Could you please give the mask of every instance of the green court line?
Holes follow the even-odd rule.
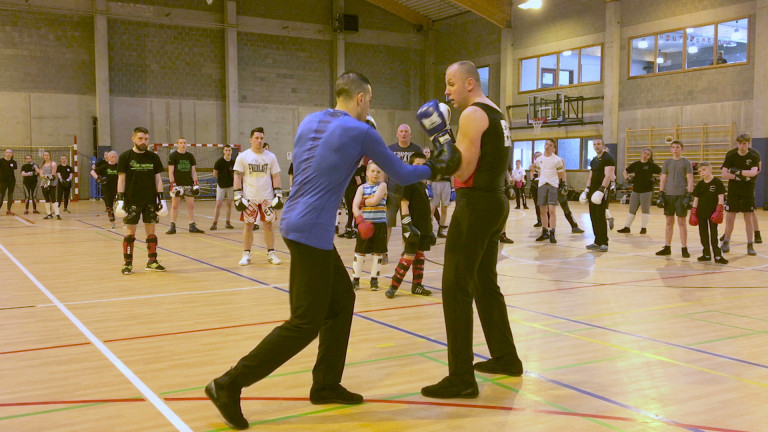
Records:
[[[722,323],[699,318],[688,317],[689,319],[708,323],[726,327],[753,332],[761,332],[758,330],[741,327]]]
[[[704,341],[691,343],[686,346],[695,346],[705,344],[712,343],[739,338],[749,336],[768,333],[768,332],[764,331],[758,331],[749,333],[732,336],[725,337]]]
[[[98,403],[83,404],[81,405],[67,406],[65,407],[27,413],[12,415],[10,416],[0,417],[0,421],[13,419],[36,415],[45,414],[64,411],[94,406],[107,404],[109,402],[100,402]]]
[[[712,312],[739,317],[744,318],[746,318],[759,321],[768,322],[768,319],[757,318],[755,317],[742,315],[728,312],[714,310],[710,312]]]
[[[529,397],[534,400],[538,401],[564,412],[574,413],[575,411],[546,400],[540,397],[517,388],[498,382],[501,380],[512,378],[507,376],[503,376],[491,379],[485,377],[481,375],[475,374],[475,377],[484,383],[490,383],[523,396]],[[618,431],[623,431],[623,429],[617,427],[596,419],[584,416],[579,418],[581,418],[607,428]],[[427,355],[421,355],[422,357],[434,362],[439,363],[447,367],[448,363]]]

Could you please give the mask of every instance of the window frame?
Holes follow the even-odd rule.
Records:
[[[693,24],[682,27],[678,27],[645,34],[640,34],[627,37],[628,54],[627,57],[627,79],[633,79],[699,71],[726,67],[750,65],[752,57],[750,54],[750,50],[752,42],[751,37],[746,41],[746,61],[740,62],[721,64],[716,64],[691,68],[687,67],[688,45],[687,29],[703,27],[713,25],[714,27],[713,59],[717,59],[719,25],[733,21],[744,20],[748,20],[747,31],[749,35],[753,25],[750,15],[745,16],[736,17],[709,22]],[[654,52],[658,56],[659,39],[659,35],[673,33],[681,30],[683,34],[682,59],[682,69],[679,70],[658,72],[658,63],[653,59],[654,71],[646,74],[638,75],[631,75],[632,60],[632,42],[637,39],[644,38],[654,38]]]
[[[549,52],[517,59],[518,76],[517,89],[518,94],[523,94],[537,92],[544,90],[560,89],[602,84],[604,75],[604,43],[596,43],[572,48],[562,49],[553,52]],[[578,77],[579,83],[566,85],[557,85],[546,87],[542,87],[541,80],[542,71],[540,62],[540,58],[555,55],[556,57],[556,67],[555,78],[559,84],[560,64],[560,55],[566,51],[578,51],[578,69],[571,71],[574,77]],[[582,82],[582,49],[596,47],[600,46],[600,80],[594,81]],[[531,90],[520,90],[522,79],[522,61],[536,59],[536,88]]]
[[[595,135],[588,135],[584,136],[552,137],[556,141],[559,149],[561,139],[579,139],[580,141],[579,147],[580,151],[579,160],[579,169],[566,169],[566,171],[571,172],[588,171],[590,160],[586,160],[588,150],[587,148],[589,140],[593,140],[600,137]],[[529,151],[532,156],[536,151],[536,141],[543,141],[550,137],[534,136],[536,137],[531,137],[515,139],[512,142],[511,151],[514,151],[516,143],[528,142],[530,145]],[[510,157],[510,166],[514,168],[515,157]],[[525,161],[522,161],[522,168],[528,170],[530,166],[525,164]]]

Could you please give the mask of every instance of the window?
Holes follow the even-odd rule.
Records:
[[[714,52],[715,36],[715,26],[713,25],[699,27],[686,29],[687,41],[686,68],[695,68],[709,66],[713,65],[716,57]]]
[[[486,67],[481,67],[477,68],[480,78],[481,85],[483,92],[483,94],[487,96],[489,93],[489,66],[484,66]]]
[[[670,31],[654,35],[648,35],[630,39],[629,77],[708,67],[732,63],[743,63],[748,61],[748,40],[749,22],[748,18]]]
[[[583,165],[584,169],[590,169],[590,163],[593,158],[597,156],[597,154],[593,146],[594,139],[590,138],[584,140],[584,150],[583,155],[584,153]]]
[[[558,154],[564,161],[566,170],[589,169],[589,162],[596,155],[592,146],[592,139],[582,138],[557,138]],[[514,168],[514,161],[521,160],[522,167],[529,170],[532,163],[532,157],[535,152],[544,152],[545,140],[524,140],[520,141],[514,141],[513,146],[511,164]],[[587,143],[590,152],[582,161],[582,154],[586,155]]]
[[[583,83],[600,82],[602,66],[601,59],[602,47],[598,45],[589,47],[566,50],[560,52],[531,58],[521,59],[519,64],[520,70],[519,86],[520,92],[534,91],[540,89],[570,86]]]

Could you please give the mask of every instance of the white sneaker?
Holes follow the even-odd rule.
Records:
[[[239,265],[243,266],[248,265],[251,261],[250,253],[248,252],[243,252],[243,254],[241,260],[239,261]]]
[[[268,259],[268,262],[272,264],[277,265],[281,264],[282,262],[276,255],[275,251],[269,251],[267,255]]]

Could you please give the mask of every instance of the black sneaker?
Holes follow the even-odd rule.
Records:
[[[413,284],[412,288],[411,289],[411,293],[415,295],[429,296],[431,295],[431,291],[427,290],[422,284]]]
[[[176,228],[175,223],[171,223],[170,227],[166,232],[167,236],[168,235],[176,234]]]
[[[355,290],[359,289],[360,285],[359,279],[358,278],[354,278],[356,279],[353,279],[353,289]]]
[[[51,214],[49,214],[42,219],[53,219],[53,215]]]
[[[698,256],[697,261],[704,262],[711,261],[711,256],[707,255],[703,255],[699,257]]]
[[[552,244],[556,244],[557,242],[554,231],[551,231],[549,235],[549,242]]]
[[[514,242],[513,240],[508,238],[505,233],[502,233],[501,237],[500,238],[500,242],[506,244],[513,244]]]
[[[641,234],[647,234],[647,229],[645,228],[641,228],[640,233]]]
[[[721,256],[717,257],[715,257],[715,263],[722,264],[728,264],[728,260]]]
[[[447,238],[447,236],[444,232],[445,229],[447,229],[447,226],[439,226],[438,232],[437,235],[438,238]]]
[[[579,227],[578,226],[574,226],[573,228],[572,226],[572,233],[581,234],[579,233],[584,233],[585,231]]]
[[[666,256],[671,255],[671,247],[669,246],[664,246],[661,250],[655,253],[655,255],[660,256]]]
[[[240,430],[246,429],[250,426],[242,413],[240,405],[240,389],[230,389],[216,382],[218,380],[214,379],[205,387],[205,393],[217,408],[227,425],[235,429]]]
[[[550,236],[549,232],[543,232],[539,237],[534,240],[537,241],[544,241],[549,239],[550,237]]]
[[[132,266],[133,265],[125,263],[127,264],[124,264],[121,270],[121,273],[124,275],[128,275],[132,274]]]
[[[340,384],[331,384],[333,385],[317,386],[313,385],[311,389],[309,398],[311,403],[315,405],[328,404],[337,404],[352,405],[364,403],[363,396],[349,391]]]
[[[200,233],[200,234],[204,233],[204,231],[196,227],[195,223],[190,223],[189,228],[189,232],[192,233]]]
[[[529,209],[529,207],[524,205],[523,209]]]
[[[532,226],[537,227],[541,227],[542,225],[542,223],[540,222],[538,222]]]
[[[60,215],[56,215],[56,219],[58,220],[62,220],[61,216]]]
[[[371,278],[370,283],[370,290],[373,291],[377,291],[379,290],[378,279],[376,278]]]
[[[210,226],[209,230],[214,231],[212,230],[217,230],[217,224],[215,223]]]
[[[228,221],[226,221],[225,226],[226,229],[234,229],[234,226]]]
[[[504,361],[492,358],[490,360],[478,362],[474,364],[474,369],[479,372],[493,374],[505,375],[517,377],[521,376],[524,371],[522,363],[518,358],[516,361]]]
[[[600,246],[595,243],[593,243],[586,246],[586,249],[591,250],[599,250]]]
[[[630,228],[629,227],[625,227],[618,230],[617,229],[617,233],[622,233],[622,234],[626,233],[627,234],[631,232]]]
[[[760,231],[754,231],[754,243],[761,244],[762,242]]]
[[[385,296],[390,299],[394,298],[396,291],[397,293],[398,288],[394,287],[395,286],[390,286],[386,292],[385,291]]]
[[[160,264],[160,263],[155,260],[156,261],[149,261],[146,266],[146,270],[148,270],[162,272],[166,271],[166,268]]]
[[[747,243],[747,251],[748,255],[752,256],[756,256],[757,255],[752,243]]]
[[[690,258],[691,256],[687,248],[688,247],[683,247],[681,253],[682,251],[682,257],[685,258]]]
[[[421,388],[421,394],[426,397],[446,399],[453,398],[467,398],[465,399],[477,398],[479,394],[477,383],[473,377],[466,380],[462,380],[456,377],[449,375],[436,384]]]

